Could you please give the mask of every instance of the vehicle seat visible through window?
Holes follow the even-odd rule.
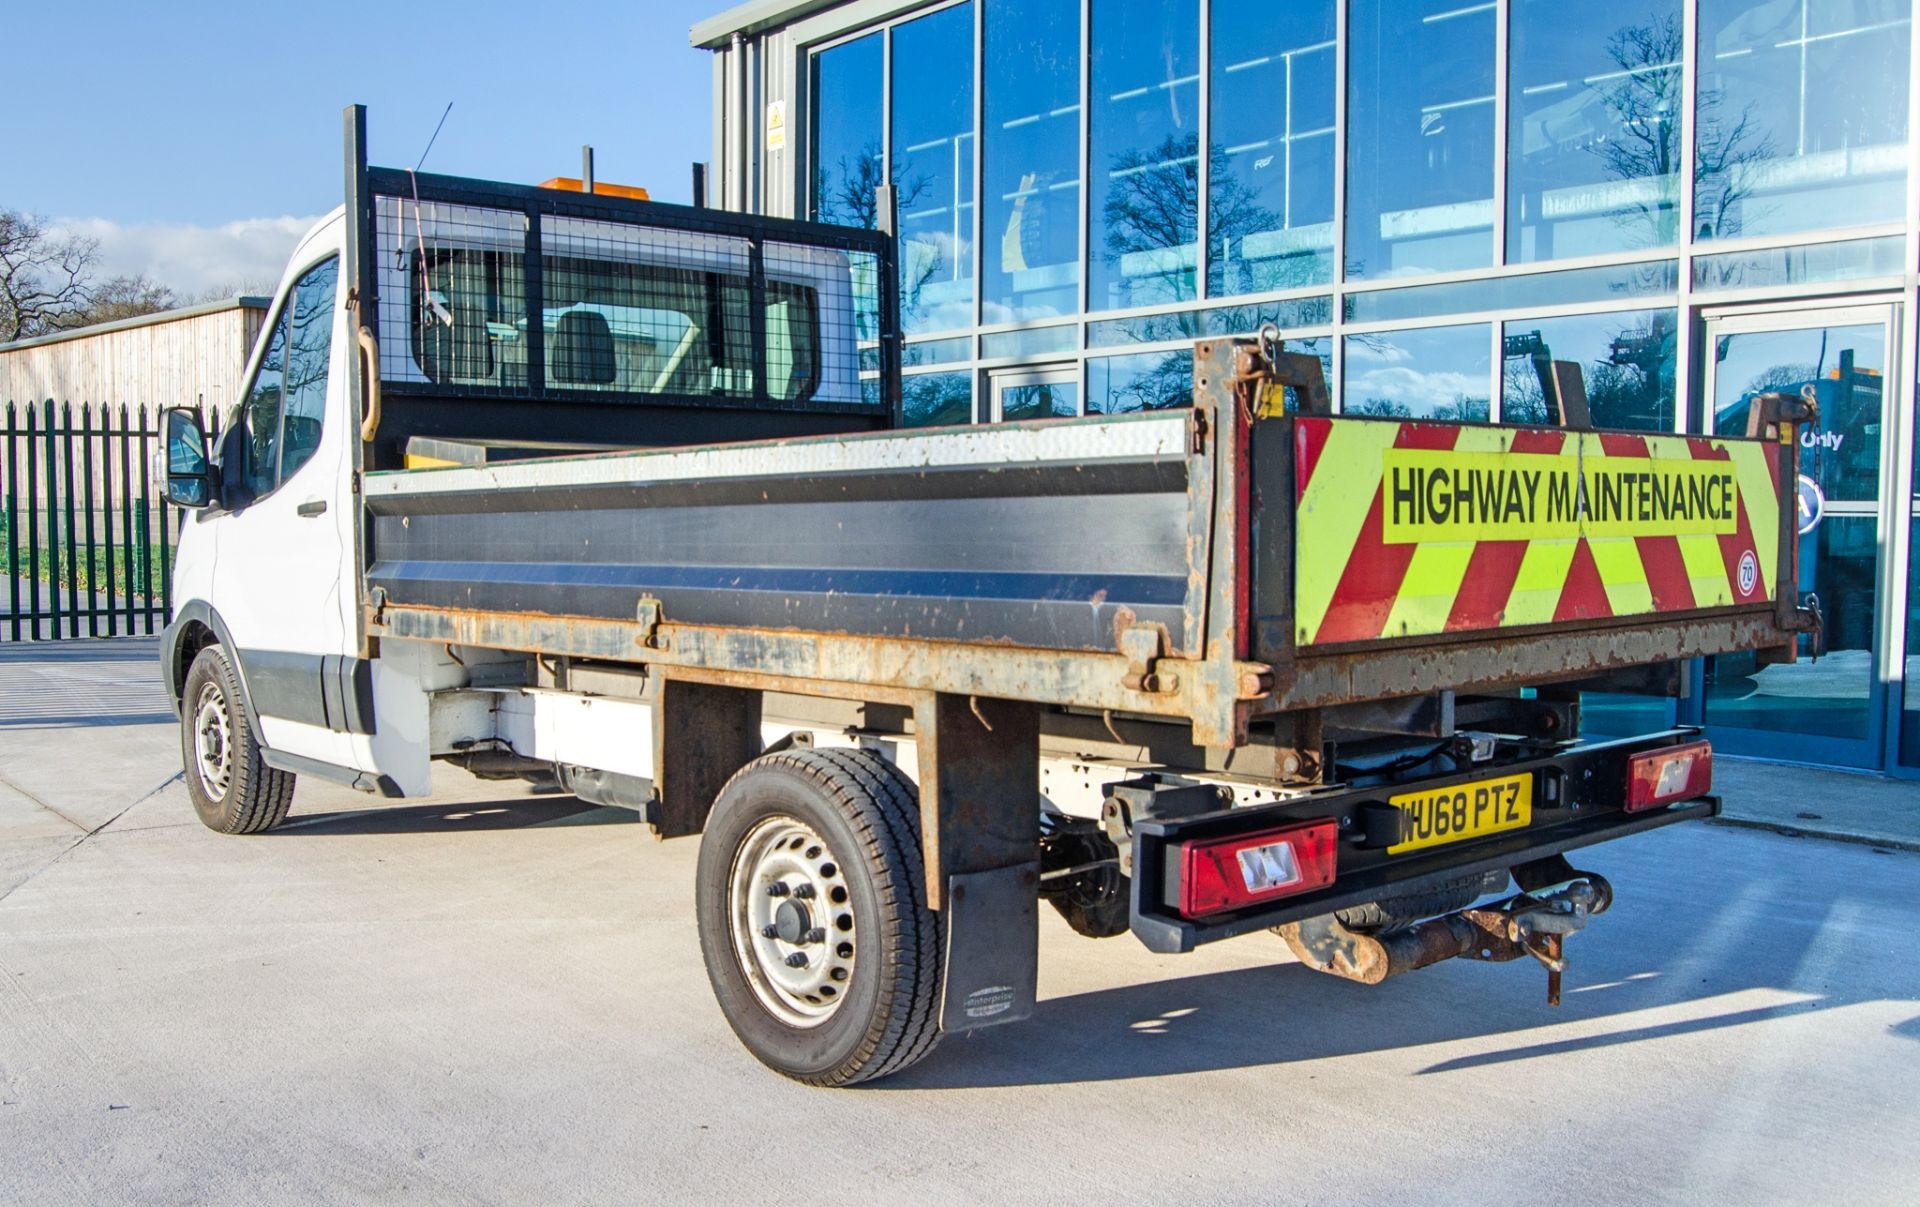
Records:
[[[551,379],[557,382],[576,384],[608,385],[616,382],[617,372],[614,339],[605,316],[594,310],[573,309],[561,314],[548,352]]]

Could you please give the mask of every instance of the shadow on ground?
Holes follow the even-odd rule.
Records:
[[[640,820],[637,811],[629,808],[597,806],[569,795],[559,794],[490,800],[402,805],[295,815],[265,836],[271,838],[295,838],[317,835],[344,835],[446,834],[556,826],[633,824]]]

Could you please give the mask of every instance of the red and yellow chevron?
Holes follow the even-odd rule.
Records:
[[[1317,645],[1737,606],[1773,600],[1779,549],[1781,447],[1755,440],[1475,426],[1303,416],[1296,421],[1295,624],[1298,645]]]

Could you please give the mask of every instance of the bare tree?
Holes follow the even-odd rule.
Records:
[[[95,241],[51,230],[43,217],[0,207],[0,341],[24,340],[65,328],[88,301],[87,283],[97,255]]]
[[[70,320],[60,324],[64,329],[144,316],[175,308],[183,303],[172,290],[143,275],[115,277],[87,289],[87,302],[73,313]]]
[[[142,275],[114,277],[95,285],[93,278],[98,258],[98,241],[58,231],[39,216],[0,207],[0,342],[27,339],[59,331],[159,312],[182,304],[182,300],[169,288]]]

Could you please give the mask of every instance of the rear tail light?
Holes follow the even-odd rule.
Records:
[[[1325,887],[1335,879],[1338,823],[1328,820],[1300,824],[1250,835],[1217,840],[1188,842],[1181,845],[1181,913],[1194,917],[1237,909]]]
[[[1636,812],[1702,796],[1712,789],[1712,750],[1709,742],[1703,740],[1635,756],[1629,761],[1626,811]]]

